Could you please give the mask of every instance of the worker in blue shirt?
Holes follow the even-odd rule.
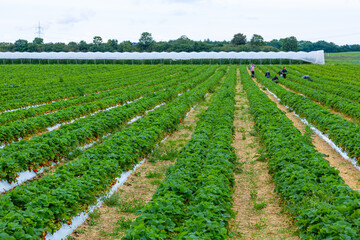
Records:
[[[310,75],[305,75],[300,78],[304,79],[307,79],[308,81],[312,81],[310,77],[308,76]]]
[[[287,72],[288,72],[285,67],[284,67],[282,71],[282,74],[283,78],[286,78]]]
[[[270,78],[270,72],[268,70],[265,74],[265,77]]]
[[[273,82],[278,83],[278,78],[276,74],[272,79]]]

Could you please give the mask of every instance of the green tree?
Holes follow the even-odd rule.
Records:
[[[123,42],[119,44],[118,50],[121,52],[133,52],[136,45],[133,45],[131,41],[123,41]]]
[[[247,40],[246,35],[245,35],[241,33],[237,33],[237,35],[236,33],[231,41],[232,44],[235,45],[243,45],[247,43]]]
[[[0,52],[9,52],[14,51],[14,44],[12,43],[1,42],[0,45]]]
[[[292,36],[291,37],[285,38],[283,41],[282,47],[281,50],[284,51],[298,51],[298,43],[296,37]]]
[[[313,50],[324,50],[326,52],[337,52],[337,50],[338,46],[331,42],[330,43],[323,40],[322,40],[315,42],[313,45]],[[345,51],[349,51],[349,49],[348,45],[346,45],[344,46],[341,47],[347,50]]]
[[[39,45],[44,44],[44,42],[43,38],[39,38],[37,37],[33,40],[33,44]]]
[[[275,39],[271,40],[271,41],[266,43],[267,46],[271,46],[277,48],[279,50],[281,49],[282,45],[282,44],[279,40]]]
[[[44,51],[45,48],[43,39],[41,38],[36,37],[33,41],[32,43],[28,43],[28,50],[26,51],[33,52],[40,52]]]
[[[169,42],[156,42],[153,46],[153,51],[158,52],[168,52],[172,51],[172,44]]]
[[[114,39],[109,39],[106,44],[106,50],[109,51],[117,51],[118,49],[118,40]]]
[[[70,52],[77,52],[79,51],[79,47],[77,43],[73,41],[72,41],[68,43],[67,47]]]
[[[103,42],[102,38],[99,36],[94,36],[93,39],[93,43],[98,46],[99,44],[100,46]]]
[[[87,52],[89,48],[88,44],[85,42],[87,41],[81,40],[78,45],[79,51],[83,52]]]
[[[182,35],[181,37],[176,40],[178,44],[191,44],[191,41],[186,35]]]
[[[208,44],[204,42],[200,41],[199,42],[195,42],[194,45],[194,51],[197,52],[207,51],[211,51],[211,46]]]
[[[15,41],[14,46],[15,51],[22,52],[24,52],[28,50],[28,41],[23,39],[18,39],[20,40]]]
[[[310,41],[300,40],[302,41],[298,41],[298,50],[301,51],[309,52],[313,50],[313,43]]]
[[[250,42],[251,45],[256,46],[264,46],[265,44],[264,40],[262,36],[257,34],[254,34],[251,39]]]
[[[139,40],[138,46],[140,49],[141,50],[146,51],[150,51],[155,42],[153,39],[152,34],[147,32],[143,32]]]
[[[68,51],[65,43],[59,42],[57,42],[53,44],[53,50],[51,51],[58,52],[66,52]]]
[[[183,35],[175,41],[174,44],[172,51],[179,52],[190,52],[194,51],[193,42],[185,35]]]

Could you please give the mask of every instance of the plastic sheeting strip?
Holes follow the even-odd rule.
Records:
[[[356,169],[360,171],[360,166],[357,165],[357,163],[356,158],[352,158],[348,156],[346,152],[342,151],[342,149],[335,144],[327,135],[323,133],[315,127],[309,123],[308,122],[305,118],[301,118],[299,115],[294,112],[293,112],[295,116],[297,116],[302,122],[310,127],[313,132],[314,132],[321,138],[325,141],[337,152],[346,160],[352,163]]]
[[[51,104],[51,103],[42,103],[44,104],[32,105],[28,106],[15,109],[6,110],[2,112],[0,112],[0,115],[7,112],[11,112],[23,109],[35,108],[41,106]],[[54,103],[57,101],[52,101],[53,104]],[[62,101],[64,100],[59,100]]]
[[[77,118],[72,120],[68,122],[65,122],[57,124],[53,126],[47,128],[48,132],[54,131],[55,130],[61,126],[63,125],[70,124],[79,119],[84,118],[88,116],[92,116],[100,112],[104,111],[108,111],[114,108],[115,108],[129,104],[142,98],[144,97],[141,97],[132,101],[129,101],[125,103],[122,105],[118,105],[107,108],[106,109],[97,111],[88,115]],[[0,146],[0,150],[1,149],[9,145],[3,144]],[[23,139],[21,138],[20,138],[16,141],[12,141],[12,143],[18,142]],[[48,113],[51,114],[53,113]]]
[[[58,128],[62,125],[70,124],[79,119],[85,118],[89,116],[92,116],[100,112],[107,111],[108,111],[115,108],[119,107],[124,106],[140,99],[144,97],[140,97],[132,101],[127,101],[127,102],[123,104],[119,104],[111,107],[109,107],[103,110],[99,110],[89,114],[89,115],[84,116],[74,119],[69,122],[65,122],[57,124],[51,127],[48,127],[47,129],[48,131],[52,131]]]
[[[186,113],[186,117],[187,116],[199,105],[197,104],[195,105],[193,105],[195,106],[191,108],[189,112]]]
[[[36,174],[32,169],[30,172],[30,170],[18,173],[19,175],[19,177],[15,180],[18,182],[8,183],[6,180],[0,181],[0,193],[2,193],[8,191],[13,188],[35,177],[36,175],[41,173],[46,169],[51,168],[49,167],[42,167],[41,170],[40,168]],[[56,165],[56,163],[53,163],[52,166]]]
[[[109,90],[105,90],[93,93],[87,93],[81,96],[70,97],[62,99],[56,100],[54,100],[50,103],[45,103],[34,105],[32,105],[15,109],[6,110],[2,112],[0,112],[0,115],[7,112],[11,112],[23,109],[35,108],[41,106],[50,104],[62,101],[66,101],[70,98],[81,97],[88,95],[94,94],[98,94],[104,92],[110,91],[114,89],[107,89]],[[116,87],[115,89],[117,89]]]

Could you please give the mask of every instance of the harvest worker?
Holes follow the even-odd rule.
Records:
[[[286,78],[287,72],[286,68],[284,67],[283,66],[282,74],[283,78]]]
[[[253,63],[252,66],[250,68],[251,73],[251,77],[255,77],[255,66]]]
[[[308,81],[312,81],[310,77],[308,76],[310,75],[305,75],[300,78],[304,79],[307,79]]]
[[[276,74],[272,79],[272,81],[275,81],[273,82],[278,83],[278,78]]]
[[[270,78],[270,72],[267,70],[266,74],[265,72],[265,77]]]

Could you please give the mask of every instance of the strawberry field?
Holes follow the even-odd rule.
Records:
[[[254,174],[246,167],[262,162],[272,177],[266,185],[279,201],[280,221],[289,223],[287,234],[295,239],[360,239],[360,195],[357,183],[360,178],[360,67],[341,65],[287,65],[288,74],[286,79],[280,77],[278,84],[263,76],[268,69],[272,78],[284,65],[258,65],[255,70],[255,78],[251,78],[248,66],[242,65],[11,65],[0,67],[0,239],[64,239],[86,220],[76,224],[77,218],[92,212],[122,184],[124,174],[146,180],[141,169],[131,175],[134,167],[152,159],[159,147],[166,143],[168,137],[175,135],[182,129],[191,111],[198,111],[194,127],[190,128],[189,139],[183,142],[180,148],[171,152],[176,156],[164,173],[165,177],[156,183],[156,190],[129,220],[122,233],[103,235],[99,239],[278,239],[283,237],[271,227],[270,204],[263,192],[248,187],[238,188],[242,176]],[[241,212],[238,202],[254,207],[253,212]],[[354,173],[350,176],[340,166],[347,163]],[[257,224],[250,222],[254,215],[264,216]],[[237,124],[240,120],[251,127],[251,131]],[[114,215],[112,220],[124,223],[124,219]],[[79,234],[68,238],[87,239]],[[334,151],[329,154],[324,150],[325,145]],[[251,136],[255,137],[250,144],[244,140]],[[160,157],[169,160],[170,151]],[[250,231],[265,234],[257,238]],[[300,78],[310,74],[311,81]],[[251,149],[258,149],[252,158]],[[130,186],[136,196],[138,189]],[[240,198],[239,191],[248,197]],[[233,230],[236,224],[243,227]],[[260,176],[255,181],[262,182]]]

